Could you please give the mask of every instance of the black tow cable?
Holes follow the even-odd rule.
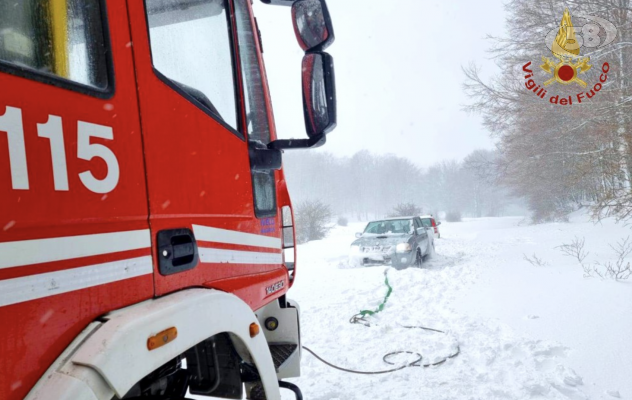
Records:
[[[421,364],[423,357],[420,353],[409,351],[397,351],[389,353],[383,356],[383,361],[388,365],[396,365],[388,360],[396,355],[405,354],[413,355],[417,357],[414,361],[392,369],[380,371],[358,371],[337,366],[325,360],[306,346],[301,346],[320,361],[333,368],[341,371],[355,374],[370,375],[374,375],[391,373],[411,367],[423,367],[425,368],[444,364],[448,360],[457,357],[460,353],[460,347],[457,341],[457,346],[456,351],[452,354],[435,363]],[[385,284],[388,290],[384,299],[376,310],[364,310],[350,318],[350,323],[363,325],[370,328],[371,326],[367,318],[377,313],[382,312],[393,290],[388,280],[388,269],[384,271],[385,279]],[[408,329],[419,329],[440,334],[449,335],[445,331],[421,326],[409,326],[399,325],[403,328]]]
[[[444,364],[448,360],[457,357],[460,353],[460,347],[457,343],[456,351],[452,354],[435,363],[423,364],[421,362],[423,357],[420,353],[409,351],[397,351],[388,353],[383,356],[383,360],[386,364],[395,365],[395,363],[391,362],[389,359],[397,355],[404,354],[409,354],[417,357],[414,361],[393,369],[378,371],[358,371],[337,366],[325,360],[314,352],[314,351],[303,345],[302,348],[309,352],[320,361],[333,368],[341,371],[355,374],[368,375],[375,375],[391,373],[411,367],[422,367],[426,368],[434,366],[438,366]],[[410,329],[420,329],[433,332],[447,334],[446,332],[440,330],[418,326],[402,326],[403,328]]]
[[[325,360],[318,355],[313,351],[305,346],[301,346],[319,360],[325,364],[333,368],[341,371],[355,374],[370,375],[374,375],[390,373],[398,371],[412,366],[416,366],[416,363],[421,362],[422,357],[419,353],[409,352],[398,352],[390,353],[384,356],[384,361],[391,365],[395,365],[385,360],[388,357],[396,354],[405,353],[412,354],[417,356],[417,359],[411,363],[392,369],[380,371],[358,371],[337,366]]]

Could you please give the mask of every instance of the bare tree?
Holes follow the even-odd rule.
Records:
[[[527,199],[536,221],[558,220],[579,207],[592,205],[595,218],[614,216],[620,219],[632,218],[632,192],[630,182],[632,163],[632,88],[629,83],[632,70],[630,0],[574,0],[570,2],[559,0],[511,0],[506,3],[508,29],[505,37],[490,37],[490,53],[501,69],[501,74],[489,80],[482,79],[478,68],[473,64],[464,69],[466,79],[464,90],[472,99],[466,110],[482,114],[485,125],[497,140],[501,163],[501,182],[511,188],[513,193]],[[598,48],[582,48],[582,55],[590,57],[594,68],[582,75],[587,82],[598,82],[602,73],[602,64],[608,63],[610,71],[601,91],[593,99],[568,107],[553,106],[547,99],[541,99],[525,88],[525,75],[529,69],[539,83],[546,79],[539,67],[541,57],[548,51],[544,42],[547,32],[559,26],[562,12],[568,5],[576,16],[581,13],[602,17],[613,22],[618,29],[618,37],[612,45]],[[577,95],[576,87],[556,85],[555,90],[561,97]],[[573,16],[576,27],[589,21]]]

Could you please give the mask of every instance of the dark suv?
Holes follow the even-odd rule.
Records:
[[[431,255],[434,248],[433,237],[429,236],[419,217],[399,217],[369,222],[363,233],[356,233],[357,240],[351,243],[350,262],[355,265],[391,265],[398,269],[414,266],[420,267],[425,257]]]

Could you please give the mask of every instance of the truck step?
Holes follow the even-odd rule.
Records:
[[[275,368],[277,371],[282,364],[296,351],[298,346],[295,344],[270,344],[269,346]]]

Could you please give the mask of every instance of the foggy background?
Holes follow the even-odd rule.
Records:
[[[337,77],[338,127],[329,137],[324,150],[340,156],[350,156],[363,149],[380,154],[391,153],[405,157],[423,168],[447,159],[462,159],[474,149],[491,149],[493,145],[478,116],[465,113],[460,109],[467,100],[462,88],[464,78],[461,67],[476,59],[491,74],[494,68],[494,62],[486,59],[485,51],[490,45],[483,40],[486,34],[500,35],[503,31],[504,15],[501,1],[452,2],[407,0],[332,0],[328,2],[337,40],[327,51],[334,56]],[[304,129],[300,84],[300,66],[303,53],[297,45],[292,27],[290,8],[268,6],[256,0],[254,6],[263,38],[264,56],[272,94],[278,133],[281,138],[304,137]]]
[[[322,150],[286,152],[285,161],[289,188],[295,204],[320,200],[335,213],[363,219],[386,216],[399,203],[413,203],[425,213],[460,213],[464,216],[530,215],[534,222],[561,220],[576,209],[588,208],[597,219],[613,215],[623,221],[632,219],[632,54],[629,50],[632,32],[630,1],[606,0],[583,0],[572,5],[573,22],[579,35],[589,21],[578,15],[591,15],[608,20],[618,29],[615,42],[600,47],[582,46],[581,56],[589,55],[592,69],[580,75],[590,86],[554,84],[548,88],[551,95],[573,96],[599,82],[603,64],[609,63],[608,77],[597,97],[569,107],[550,104],[526,90],[522,67],[531,60],[536,82],[542,83],[551,77],[539,68],[543,56],[553,57],[544,40],[548,32],[559,27],[567,3],[560,0],[521,0],[470,2],[421,2],[414,0],[330,0],[337,40],[328,50],[336,59],[339,123]],[[267,6],[254,2],[260,24],[279,137],[304,137],[300,83],[301,51],[295,42],[289,8]],[[595,43],[604,41],[605,29],[600,29]]]
[[[490,74],[496,70],[494,62],[485,58],[487,44],[484,39],[487,34],[502,34],[504,10],[500,1],[470,2],[422,2],[415,0],[332,0],[328,3],[334,24],[336,41],[328,50],[335,58],[338,106],[338,128],[328,136],[326,145],[317,150],[286,151],[284,161],[289,188],[295,204],[318,200],[331,207],[334,214],[357,219],[379,218],[390,213],[398,203],[413,203],[424,213],[459,211],[472,216],[518,214],[524,213],[502,188],[498,188],[488,178],[470,179],[477,174],[465,170],[463,160],[476,150],[492,150],[494,146],[478,115],[465,113],[462,109],[467,100],[462,88],[464,77],[462,66],[475,59],[484,65]],[[300,85],[300,67],[303,54],[296,42],[292,26],[290,8],[268,6],[256,1],[254,7],[262,33],[265,62],[272,96],[279,138],[305,137]]]

